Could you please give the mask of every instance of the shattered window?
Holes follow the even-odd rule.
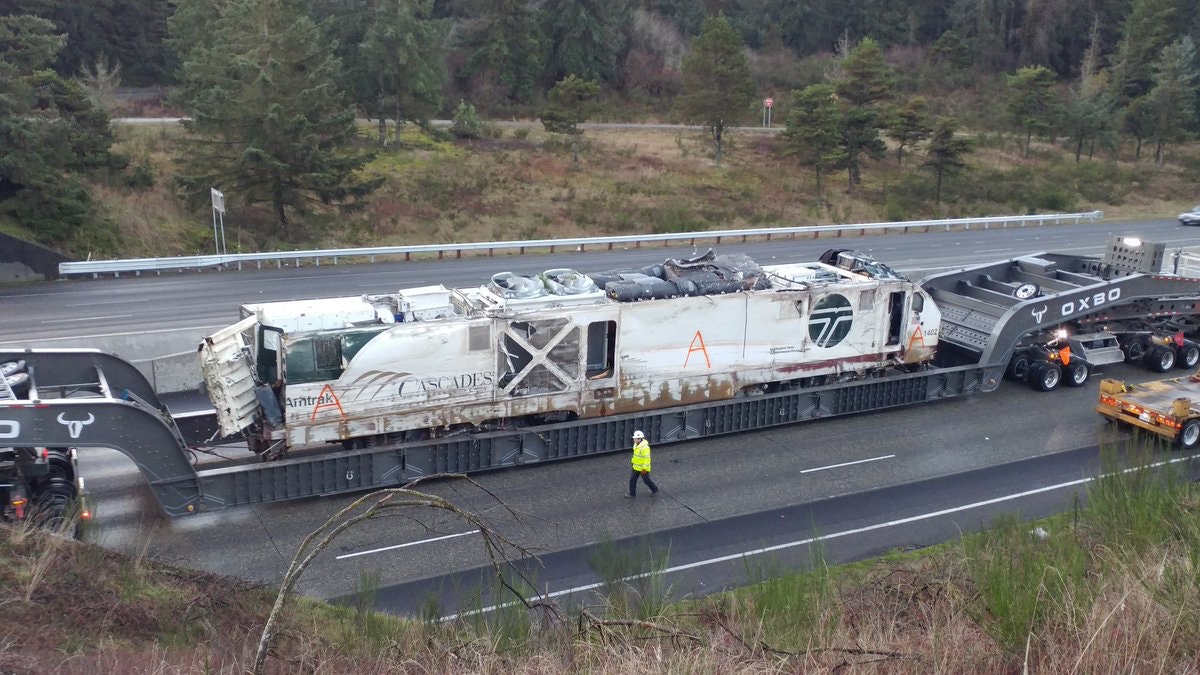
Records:
[[[316,369],[322,371],[337,370],[341,370],[341,357],[340,340],[334,336],[330,338],[321,338],[313,340],[313,345]]]
[[[515,321],[508,324],[499,344],[498,361],[499,387],[504,388],[511,386],[510,394],[514,396],[565,391],[579,375],[580,349],[578,328],[570,325],[566,318],[529,322]],[[555,367],[551,368],[541,363],[534,363],[535,355],[543,353],[547,356],[545,360]]]

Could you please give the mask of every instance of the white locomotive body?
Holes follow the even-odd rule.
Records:
[[[327,442],[367,445],[426,437],[432,434],[636,412],[881,374],[889,368],[916,369],[932,361],[936,349],[941,315],[927,292],[864,254],[833,249],[816,262],[759,267],[744,256],[704,256],[633,271],[590,276],[560,269],[529,277],[501,273],[479,288],[422,287],[385,295],[243,305],[244,320],[207,338],[200,347],[206,383],[225,435],[243,432],[259,452],[282,440],[289,447]]]

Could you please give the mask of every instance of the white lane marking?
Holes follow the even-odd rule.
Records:
[[[838,468],[887,459],[895,458],[894,454],[883,456],[830,465],[823,466],[802,470],[800,472],[801,474],[825,470],[829,469]]]
[[[670,567],[657,572],[647,572],[625,577],[616,581],[621,582],[635,580],[658,574],[667,574],[742,559],[748,557],[845,537],[934,518],[991,505],[1092,482],[1098,478],[1092,477],[1057,484],[1013,494],[867,526],[728,555]],[[515,601],[445,616],[439,621],[448,621],[463,617],[490,612],[519,604]],[[545,594],[540,598],[552,598],[579,592],[588,591],[605,586],[608,582],[579,586]],[[1171,464],[1194,460],[1200,454],[1151,464],[1144,467],[1136,467],[1123,470],[1117,473],[1129,473],[1144,468],[1157,468]],[[1116,474],[1107,474],[1100,477],[1107,477]]]
[[[43,324],[72,322],[87,321],[111,319],[130,318],[134,315],[126,314],[123,315],[115,315],[86,317],[76,317],[65,319],[43,320],[39,322]]]
[[[982,249],[977,249],[973,252],[977,254],[984,253],[990,253],[1005,252],[1012,251],[1012,247],[1002,247],[1004,248]]]
[[[92,302],[76,304],[68,304],[62,305],[67,308],[90,307],[105,305],[123,305],[130,304],[130,299],[120,299],[122,300],[117,300],[97,302]]]
[[[463,536],[478,533],[478,530],[469,531],[401,544],[336,556],[337,561],[338,560],[387,551],[396,549],[439,541]]]

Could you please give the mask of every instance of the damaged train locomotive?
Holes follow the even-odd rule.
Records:
[[[225,435],[243,434],[253,451],[277,455],[291,447],[332,442],[368,447],[447,434],[643,411],[880,375],[891,369],[917,370],[932,362],[938,342],[939,310],[923,288],[863,253],[833,249],[814,262],[760,266],[746,256],[707,254],[643,268],[590,275],[558,268],[539,275],[495,274],[484,286],[449,289],[441,285],[404,289],[390,294],[242,305],[242,320],[206,338],[199,347],[205,383]]]

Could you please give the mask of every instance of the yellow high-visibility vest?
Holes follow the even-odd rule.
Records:
[[[632,467],[635,471],[651,471],[651,449],[645,438],[635,444],[633,448]]]

